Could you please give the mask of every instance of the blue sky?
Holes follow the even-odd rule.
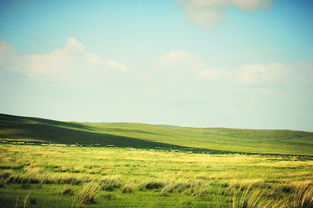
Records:
[[[140,0],[74,1],[12,1],[0,1],[0,109],[2,113],[41,117],[62,120],[101,122],[120,121],[202,127],[221,127],[287,129],[313,130],[313,2],[304,0],[171,0],[149,1]]]

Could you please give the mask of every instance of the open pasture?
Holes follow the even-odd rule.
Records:
[[[2,207],[158,207],[260,207],[313,207],[313,160],[305,157],[267,156],[255,155],[223,154],[198,154],[187,152],[174,152],[149,149],[143,150],[127,148],[79,147],[44,145],[22,145],[0,144],[0,202]]]
[[[173,126],[155,125],[135,123],[94,123],[64,122],[38,118],[14,116],[4,114],[0,114],[0,142],[2,138],[37,140],[54,143],[63,144],[97,145],[102,146],[113,145],[117,147],[129,147],[149,149],[161,148],[162,149],[177,149],[182,150],[191,149],[198,152],[221,153],[229,152],[236,153],[277,154],[302,155],[313,156],[313,132],[285,130],[267,130],[245,129],[215,128],[194,128]]]

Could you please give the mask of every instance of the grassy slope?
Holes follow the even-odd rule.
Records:
[[[126,146],[145,148],[161,147],[170,148],[179,148],[179,146],[201,148],[226,151],[264,153],[286,154],[309,155],[313,155],[313,132],[294,131],[286,130],[260,130],[238,129],[214,128],[188,128],[132,123],[101,123],[96,124],[71,122],[62,122],[43,119],[22,117],[0,114],[0,137],[21,138],[28,138],[39,139],[59,143],[71,144],[75,143],[84,144],[97,144],[106,145],[113,144],[117,146],[128,147]]]

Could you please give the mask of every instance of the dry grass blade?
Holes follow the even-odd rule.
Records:
[[[75,208],[85,204],[94,204],[96,203],[95,198],[96,193],[99,191],[100,186],[98,183],[94,182],[91,182],[84,184],[79,194],[75,200],[74,202],[74,206]]]

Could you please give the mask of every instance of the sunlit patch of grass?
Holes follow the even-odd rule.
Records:
[[[94,182],[90,182],[85,184],[84,184],[82,188],[74,202],[74,207],[79,207],[83,205],[94,204],[96,203],[95,196],[97,192],[98,192],[100,187],[98,183]]]
[[[122,187],[123,184],[122,183],[119,176],[105,176],[101,178],[100,181],[101,190],[108,191],[113,191],[118,188]]]
[[[18,194],[20,203],[30,191],[36,199],[37,207],[44,207],[54,197],[67,201],[67,207],[74,203],[75,207],[85,206],[106,207],[176,207],[227,207],[286,207],[290,208],[311,207],[310,192],[313,179],[313,161],[308,158],[302,158],[295,161],[287,157],[248,155],[230,155],[194,154],[186,152],[175,152],[114,148],[104,148],[70,147],[17,145],[0,145],[0,158],[5,158],[6,163],[0,165],[8,167],[14,167],[7,163],[13,163],[21,168],[10,168],[0,169],[0,181],[4,186],[0,191],[0,199],[9,202],[5,208],[13,207]],[[62,202],[55,202],[59,204],[53,207],[62,207]],[[27,206],[31,204],[29,199]]]
[[[292,198],[292,206],[297,207],[305,208],[309,208],[313,207],[313,181],[312,181],[309,183],[305,184],[305,183],[297,187],[297,188],[295,191],[295,193]]]
[[[239,188],[234,186],[228,189],[227,192],[231,193],[232,197],[231,204],[232,202],[231,208],[258,208],[256,207],[264,208],[262,207],[275,208],[277,207],[282,208],[307,208],[312,207],[313,203],[313,183],[302,183],[296,187],[292,185],[287,185],[274,187],[269,189],[263,188],[267,186],[261,183],[253,183],[249,185],[243,186],[240,189],[236,189]],[[286,196],[283,192],[288,193],[293,193],[293,194]],[[285,192],[281,190],[286,189]],[[219,207],[218,205],[215,207]]]
[[[126,185],[124,185],[121,190],[122,193],[130,194],[131,193],[134,191],[132,186],[128,184]]]

